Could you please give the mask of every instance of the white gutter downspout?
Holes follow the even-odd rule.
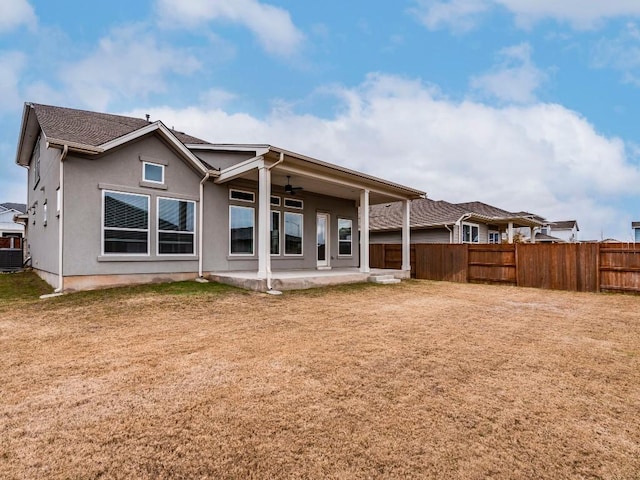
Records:
[[[64,288],[63,265],[63,255],[64,223],[63,219],[64,211],[63,204],[64,206],[64,188],[63,163],[68,153],[68,145],[64,144],[60,159],[59,174],[59,185],[60,193],[59,197],[60,205],[56,205],[56,207],[59,211],[59,218],[58,222],[59,226],[59,234],[58,265],[59,263],[58,288],[54,289],[54,293],[62,293]]]
[[[453,243],[453,231],[449,226],[445,224],[445,228],[449,231],[450,235],[450,239],[449,243]]]
[[[204,201],[203,197],[204,193],[204,184],[210,177],[210,173],[208,170],[205,176],[200,182],[199,189],[199,201],[198,236],[198,247],[199,252],[198,267],[198,272],[199,278],[203,278],[203,209],[204,211],[203,205]]]
[[[271,274],[270,261],[269,262],[269,268],[267,268],[266,275],[267,287],[268,291],[272,290]],[[284,162],[284,153],[282,152],[281,151],[279,160],[270,166],[266,167],[267,170],[270,171],[276,166]],[[269,256],[270,254],[270,248],[269,250]]]

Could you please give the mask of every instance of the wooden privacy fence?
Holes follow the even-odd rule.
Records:
[[[586,243],[582,244],[511,244],[489,245],[455,244],[411,244],[411,258],[412,276],[416,278],[467,283],[496,283],[538,288],[588,292],[609,291],[640,292],[640,244],[607,244]],[[371,244],[370,267],[398,269],[402,266],[401,245],[393,244]]]

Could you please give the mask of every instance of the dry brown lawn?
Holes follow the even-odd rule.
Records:
[[[463,479],[564,478],[640,479],[640,296],[569,293],[495,286],[410,281],[394,287],[362,286],[291,293],[278,297],[232,290],[175,294],[133,289],[0,304],[0,478],[92,479],[97,478],[459,478]]]

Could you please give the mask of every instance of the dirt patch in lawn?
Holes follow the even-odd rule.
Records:
[[[369,286],[286,293],[278,297],[199,287],[198,294],[144,289],[67,296],[0,308],[0,478],[638,478],[640,467],[640,296],[585,294],[491,286],[413,281],[390,287]]]

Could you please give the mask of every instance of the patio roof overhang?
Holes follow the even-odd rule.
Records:
[[[263,146],[252,146],[257,156],[223,170],[214,181],[223,184],[239,178],[258,182],[259,178],[259,168],[266,167],[271,169],[271,184],[283,188],[289,181],[297,187],[302,187],[304,192],[313,193],[349,199],[358,200],[363,190],[368,190],[371,204],[385,203],[392,201],[417,199],[426,196],[425,192],[332,164],[276,147],[267,145]],[[232,150],[235,146],[219,146],[220,150]],[[207,148],[213,150],[215,146]]]

